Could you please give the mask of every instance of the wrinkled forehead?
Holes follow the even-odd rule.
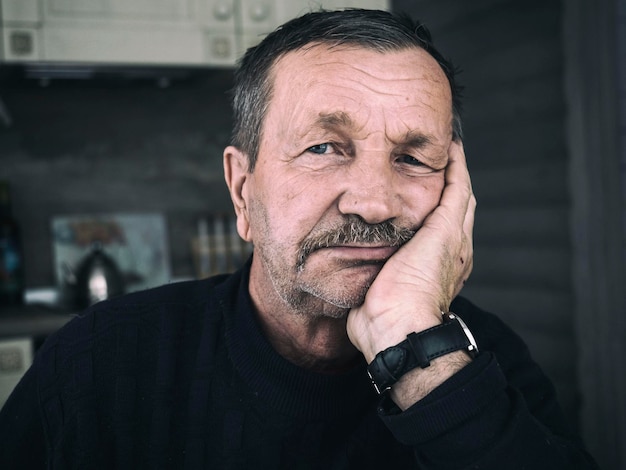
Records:
[[[343,66],[352,66],[356,74],[353,79],[358,80],[360,72],[370,75],[362,78],[376,77],[382,81],[422,80],[431,84],[440,84],[443,92],[451,97],[452,93],[448,79],[438,62],[425,50],[417,46],[384,50],[356,45],[313,43],[306,46],[286,53],[276,59],[268,74],[271,97],[278,93],[307,90],[294,90],[298,86],[307,86],[309,81],[320,79],[332,82],[334,69]],[[380,60],[384,58],[397,58],[397,60]],[[381,67],[375,67],[378,62]]]
[[[420,63],[415,65],[420,69],[428,70],[438,75],[447,82],[448,80],[443,70],[435,58],[422,48],[417,46],[398,47],[381,49],[376,47],[369,47],[358,44],[332,44],[315,42],[282,54],[275,59],[270,70],[270,77],[272,79],[292,62],[294,57],[301,57],[314,63],[321,58],[325,58],[331,61],[333,56],[341,56],[341,60],[348,61],[358,61],[365,56],[394,56],[411,54],[420,59]]]
[[[356,46],[344,46],[310,45],[312,46],[287,53],[276,62],[272,74],[273,89],[269,100],[266,117],[270,116],[273,126],[281,116],[288,115],[299,121],[307,113],[313,119],[317,119],[320,113],[365,111],[371,113],[396,113],[408,123],[417,119],[413,114],[418,114],[439,128],[451,126],[452,112],[452,95],[447,77],[435,59],[423,49],[416,47],[383,52]],[[290,125],[289,121],[282,121],[281,126]]]

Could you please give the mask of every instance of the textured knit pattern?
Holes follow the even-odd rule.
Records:
[[[457,299],[453,306],[474,332],[483,351],[471,364],[409,410],[401,413],[389,399],[379,400],[367,378],[364,363],[343,374],[327,375],[300,369],[277,354],[263,336],[253,312],[247,290],[249,265],[240,272],[203,281],[174,284],[96,305],[49,338],[0,414],[0,468],[109,469],[171,468],[176,469],[336,469],[353,468],[492,469],[593,468],[575,437],[569,435],[549,382],[530,358],[522,341],[492,315],[484,313],[465,300]]]

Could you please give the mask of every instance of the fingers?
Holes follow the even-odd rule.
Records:
[[[446,174],[446,186],[442,199],[446,197],[445,203],[449,205],[453,215],[457,217],[455,223],[459,224],[462,231],[462,238],[460,248],[460,261],[462,265],[459,278],[454,290],[454,296],[458,295],[470,275],[473,268],[473,228],[477,202],[473,192],[462,145],[453,141],[450,151],[450,162]]]
[[[464,151],[462,143],[453,141],[450,146],[449,155],[449,160],[445,175],[445,185],[440,204],[444,208],[450,211],[448,216],[452,218],[452,221],[458,228],[465,227],[465,223],[468,213],[471,212],[471,225],[473,228],[473,214],[474,208],[470,207],[470,202],[474,199],[472,190],[471,181],[467,167]]]

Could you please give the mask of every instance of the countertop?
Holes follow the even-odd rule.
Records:
[[[4,306],[0,307],[0,338],[22,337],[26,336],[36,338],[42,338],[56,331],[71,319],[75,314],[62,309],[58,309],[45,305],[28,304],[8,307]]]

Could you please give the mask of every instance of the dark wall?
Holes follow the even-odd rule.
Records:
[[[620,150],[622,157],[622,179],[623,183],[622,204],[624,208],[624,214],[623,218],[624,224],[624,259],[626,263],[626,59],[626,0],[617,0],[618,10],[618,62],[619,103],[620,133]]]
[[[166,215],[173,277],[193,275],[190,245],[197,215],[204,213],[230,211],[230,202],[222,176],[222,150],[228,142],[231,125],[231,113],[227,94],[232,82],[232,72],[216,70],[193,74],[186,78],[172,81],[168,88],[157,87],[158,74],[149,79],[123,79],[118,76],[88,81],[53,79],[43,88],[38,80],[18,79],[22,71],[6,69],[1,73],[0,95],[12,119],[11,127],[0,124],[0,179],[8,179],[12,187],[14,211],[22,227],[28,287],[48,286],[54,284],[49,224],[51,217],[57,215],[116,212],[159,212]]]

